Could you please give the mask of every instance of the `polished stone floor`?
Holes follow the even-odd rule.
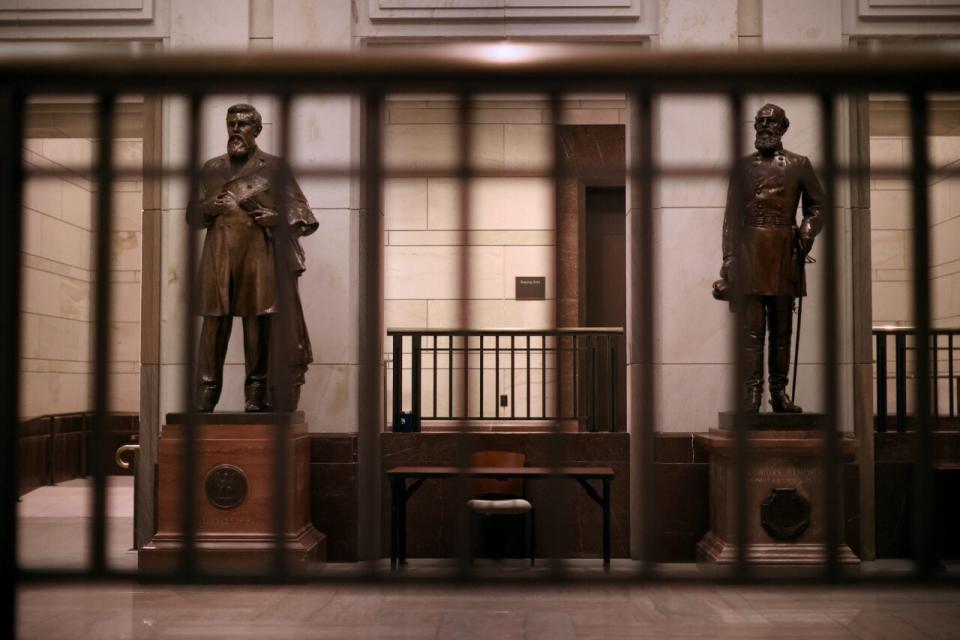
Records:
[[[386,583],[368,585],[353,583],[304,586],[260,587],[217,586],[213,587],[149,586],[132,583],[21,586],[18,601],[18,638],[85,640],[136,639],[185,639],[416,638],[506,640],[514,639],[726,638],[858,638],[960,638],[960,589],[874,586],[815,588],[695,584],[493,585],[408,584]],[[75,538],[87,529],[88,488],[81,482],[38,490],[25,496],[20,509],[21,563],[27,566],[82,566],[86,554]],[[120,480],[110,488],[111,540],[107,553],[115,567],[135,567],[135,554],[129,551],[131,488]],[[544,562],[532,571],[524,561],[480,564],[479,569],[501,575],[547,575],[551,569]],[[435,561],[413,561],[404,574],[412,578],[438,575],[445,566]],[[595,561],[576,561],[568,564],[571,573],[600,575]],[[323,573],[347,578],[358,570],[358,565],[330,565]],[[630,561],[614,561],[613,576],[637,570]],[[693,565],[667,567],[672,572],[699,576]],[[891,568],[867,565],[864,572]]]

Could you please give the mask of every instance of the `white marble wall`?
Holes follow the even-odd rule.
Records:
[[[89,410],[92,366],[92,299],[95,287],[92,258],[94,247],[92,209],[97,194],[86,170],[91,166],[94,142],[85,138],[60,137],[27,139],[24,154],[27,170],[66,170],[62,176],[29,178],[24,188],[24,283],[22,319],[22,391],[20,413],[25,417],[47,414]],[[110,278],[113,300],[111,326],[110,382],[109,409],[119,411],[136,411],[139,403],[139,363],[140,199],[143,185],[138,181],[124,181],[113,185],[114,225]],[[136,162],[139,152],[139,140],[118,140],[115,147],[119,160]]]
[[[490,98],[476,102],[471,128],[471,163],[476,169],[503,171],[505,176],[472,179],[469,188],[470,222],[465,231],[461,216],[462,185],[454,178],[429,176],[386,180],[384,195],[385,237],[385,324],[387,328],[547,328],[555,325],[555,201],[553,181],[545,178],[510,177],[509,173],[550,168],[552,153],[549,105],[540,98]],[[398,96],[388,102],[385,138],[386,166],[396,169],[451,170],[459,160],[457,104],[440,96],[409,99]],[[622,124],[626,104],[615,96],[584,98],[564,101],[563,122],[574,124]],[[526,377],[517,378],[511,388],[507,356],[502,357],[499,393],[508,396],[508,406],[502,411],[526,415]],[[515,278],[519,276],[545,276],[546,300],[528,301],[515,299]],[[536,371],[531,377],[531,415],[540,415],[543,384],[539,361],[531,364]],[[486,362],[484,416],[495,413],[493,359]],[[439,415],[446,414],[448,363],[441,359],[438,377]],[[461,262],[465,251],[469,262],[467,318],[462,318]],[[478,392],[479,358],[470,362],[470,392]],[[462,384],[454,383],[454,405],[462,406]],[[410,408],[409,372],[404,383],[404,408]],[[425,380],[424,400],[432,398],[432,376]],[[409,357],[403,367],[409,370]]]

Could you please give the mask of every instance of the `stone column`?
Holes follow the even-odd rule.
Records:
[[[654,431],[704,431],[715,425],[717,412],[727,408],[729,392],[726,382],[732,369],[726,306],[713,301],[709,290],[721,262],[721,231],[726,178],[662,179],[655,186],[653,205],[654,241],[654,341],[652,371],[656,383]],[[655,100],[654,157],[662,166],[699,165],[722,171],[730,164],[728,111],[723,97],[669,96]],[[639,241],[635,216],[639,215],[639,195],[627,186],[628,283],[627,325],[628,423],[631,433],[631,556],[640,557],[644,532],[656,532],[656,523],[644,523],[640,507],[644,477],[652,479],[653,451],[644,451],[639,435],[640,423],[637,393],[641,366],[637,344],[641,329],[636,288]],[[736,0],[664,0],[660,2],[659,33],[654,42],[660,49],[736,48],[738,17]],[[633,121],[628,124],[628,146],[634,142]]]

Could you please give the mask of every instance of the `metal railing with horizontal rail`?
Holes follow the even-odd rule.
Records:
[[[624,391],[623,328],[578,327],[550,329],[388,329],[387,334],[392,340],[392,431],[419,431],[424,421],[469,421],[502,423],[506,422],[557,421],[574,423],[579,431],[614,431],[622,428]],[[409,393],[404,383],[405,376],[409,378]]]
[[[908,392],[910,387],[918,382],[915,364],[919,344],[915,327],[875,327],[873,331],[874,341],[876,396],[875,422],[877,431],[887,431],[891,424],[891,403],[893,407],[893,425],[898,432],[904,432],[911,428],[914,407]],[[929,381],[931,418],[935,427],[956,429],[960,424],[960,329],[952,328],[929,329],[928,347],[924,350],[930,363]]]

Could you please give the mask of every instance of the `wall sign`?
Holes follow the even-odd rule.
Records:
[[[515,300],[544,300],[546,291],[545,284],[545,277],[541,276],[518,276],[515,280],[516,284],[515,295]]]

